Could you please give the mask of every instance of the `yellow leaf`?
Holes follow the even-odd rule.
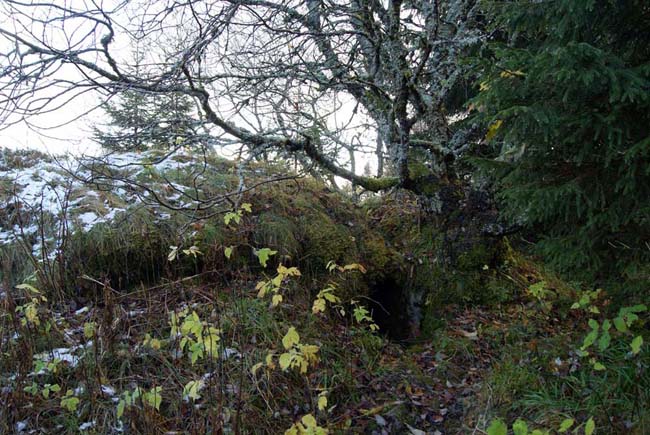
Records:
[[[151,348],[155,350],[159,350],[161,347],[161,342],[159,339],[153,338],[147,333],[143,342],[143,345]]]
[[[287,333],[283,338],[282,341],[284,348],[288,350],[292,348],[294,345],[299,343],[300,339],[300,338],[294,327],[290,327]]]
[[[357,270],[363,273],[366,273],[366,269],[363,265],[355,263],[351,264],[349,264],[344,266],[343,269],[344,271]]]
[[[17,285],[16,286],[17,289],[28,290],[34,293],[39,294],[40,294],[40,291],[33,286],[29,284],[25,283]]]
[[[273,368],[274,370],[276,366],[274,362],[273,361],[273,354],[269,353],[266,357],[265,361],[268,368],[272,370]]]
[[[261,363],[256,363],[256,364],[252,366],[250,370],[252,375],[256,375],[256,372],[265,364]]]
[[[318,409],[322,411],[326,409],[327,407],[327,401],[326,392],[322,392],[324,393],[319,394],[317,405]]]
[[[327,292],[323,294],[323,298],[332,303],[336,303],[340,302],[340,298],[337,297],[337,296],[330,292]]]
[[[259,290],[257,296],[259,298],[263,298],[268,290],[268,283],[266,282],[259,282],[256,287],[256,290]]]
[[[523,77],[526,75],[520,70],[513,71],[511,70],[506,70],[502,72],[501,72],[500,76],[504,78],[519,77]]]
[[[96,326],[95,322],[87,322],[83,324],[84,338],[89,339],[93,338],[95,332]]]
[[[486,140],[489,141],[493,139],[496,135],[498,130],[501,126],[503,122],[502,120],[497,120],[491,124],[488,128],[488,131],[485,137]]]
[[[295,277],[301,276],[301,274],[298,268],[294,267],[286,268],[284,265],[280,264],[277,269],[278,274],[288,276],[297,276]]]
[[[34,303],[30,303],[26,308],[25,311],[25,315],[28,321],[33,324],[37,325],[41,324],[38,318],[38,313],[36,305]]]
[[[245,211],[249,213],[253,212],[252,211],[252,205],[249,203],[243,203],[242,205],[241,203],[240,209]]]
[[[279,359],[279,363],[282,370],[286,370],[290,367],[292,359],[290,354],[288,353],[284,353],[280,355]]]
[[[272,304],[271,302],[272,307],[276,307],[281,301],[282,303],[283,298],[281,294],[275,294],[272,298]]]
[[[317,427],[317,422],[315,418],[310,414],[304,415],[301,419],[302,424],[307,428],[313,428]]]
[[[296,358],[297,362],[300,366],[300,373],[302,374],[306,374],[307,372],[308,367],[308,363],[306,359],[300,356],[297,356]]]
[[[324,299],[320,299],[320,298],[315,300],[313,304],[312,311],[315,315],[319,312],[324,312],[326,307],[326,303]]]
[[[198,247],[193,245],[189,248],[182,251],[186,255],[191,255],[196,258],[198,255],[202,255],[203,254],[199,249]]]
[[[310,359],[315,359],[317,354],[319,350],[319,346],[315,345],[302,345],[301,347],[300,345],[300,350],[304,355]]]

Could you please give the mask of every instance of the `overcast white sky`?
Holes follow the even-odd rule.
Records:
[[[82,116],[101,103],[97,94],[84,94],[73,101],[60,110],[24,120],[14,116],[6,119],[4,124],[0,123],[0,146],[10,148],[32,148],[57,154],[65,153],[82,154],[99,152],[99,148],[90,138],[92,125],[100,120],[103,115],[102,110],[96,110],[86,116]],[[12,30],[20,28],[21,24],[26,29],[34,28],[29,21],[29,17],[22,17],[10,13],[9,9],[0,8],[0,25]],[[66,7],[85,8],[87,3],[91,9],[94,2],[110,9],[120,2],[117,0],[98,0],[97,2],[85,0],[52,0],[49,2]],[[56,29],[47,33],[53,44],[60,43],[63,47],[71,31]],[[129,52],[129,41],[125,38],[118,38],[114,43],[117,53]],[[63,75],[78,75],[76,69],[64,69],[60,70]],[[10,42],[0,37],[0,44],[6,44]]]
[[[77,98],[62,109],[54,112],[32,117],[26,120],[20,120],[16,118],[9,118],[10,125],[0,125],[0,147],[17,148],[32,148],[55,154],[69,153],[74,154],[96,154],[101,150],[91,139],[92,125],[106,123],[104,112],[98,108],[86,116],[82,116],[101,102],[98,94],[87,93]],[[130,38],[117,30],[115,41],[111,45],[111,53],[119,60],[130,60],[135,50]],[[344,104],[336,116],[331,118],[335,124],[344,123],[353,116],[352,110],[353,104]],[[135,14],[124,10],[112,17],[116,22],[123,21],[116,27],[128,26]],[[369,155],[357,154],[357,172],[362,171],[365,164],[369,162],[372,168],[376,166],[375,158]],[[52,41],[60,41],[65,48],[67,43],[66,39],[70,33],[70,26],[59,34],[52,30],[50,37]],[[55,0],[56,3],[83,9],[88,0]],[[6,26],[12,29],[16,24],[15,17],[0,14],[0,26]],[[73,82],[79,74],[75,69],[64,70],[64,74],[69,74]],[[108,9],[119,2],[116,0],[106,0],[100,3]],[[137,7],[137,1],[129,2],[129,8]],[[21,20],[31,25],[29,17],[22,17]],[[372,144],[375,137],[363,137]],[[0,37],[0,44],[8,42]],[[170,38],[181,37],[170,34]],[[215,106],[227,106],[227,104],[219,104]],[[345,161],[348,156],[342,156]]]
[[[14,149],[19,148],[32,148],[55,154],[69,153],[78,154],[96,153],[98,149],[97,145],[90,139],[90,125],[99,119],[102,113],[100,109],[80,119],[73,120],[88,110],[97,100],[88,97],[84,98],[80,97],[76,102],[64,110],[32,118],[26,121],[22,121],[0,130],[0,146]]]

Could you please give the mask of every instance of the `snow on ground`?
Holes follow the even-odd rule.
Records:
[[[14,218],[0,216],[0,247],[18,240],[31,241],[33,254],[38,258],[42,258],[43,241],[51,245],[55,237],[40,234],[38,222],[45,216],[52,221],[51,228],[60,229],[62,222],[61,216],[65,213],[67,227],[71,230],[89,231],[98,224],[110,222],[127,210],[110,201],[108,196],[113,195],[128,206],[142,204],[142,198],[123,181],[113,182],[109,193],[100,190],[95,186],[83,182],[91,177],[91,167],[106,166],[133,179],[144,173],[155,171],[159,174],[165,174],[171,171],[189,171],[197,163],[181,150],[163,160],[161,156],[149,152],[137,153],[118,153],[92,158],[75,158],[69,157],[57,159],[34,158],[17,165],[7,161],[7,153],[0,151],[0,168],[10,168],[0,174],[0,210],[4,209],[8,215],[13,212]],[[160,189],[160,193],[167,201],[176,205],[191,205],[190,198],[184,194],[188,187],[177,183],[169,183],[167,189]],[[169,214],[157,209],[158,219],[169,219]],[[56,249],[49,248],[47,253],[50,259],[56,258]]]
[[[57,360],[66,363],[71,367],[76,367],[80,360],[80,357],[74,353],[85,348],[92,346],[92,341],[90,341],[84,345],[79,345],[68,348],[56,348],[49,351],[34,355],[34,359],[48,363]],[[40,375],[45,373],[44,369],[34,374],[35,375]]]

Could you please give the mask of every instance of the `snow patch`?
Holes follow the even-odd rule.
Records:
[[[106,385],[101,385],[101,391],[108,396],[111,397],[115,396],[116,392],[116,390],[110,386]]]
[[[95,420],[91,420],[93,421],[82,423],[79,427],[79,431],[84,431],[88,430],[92,428],[96,425],[96,421]]]

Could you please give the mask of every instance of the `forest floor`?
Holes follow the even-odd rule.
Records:
[[[313,413],[334,433],[392,434],[397,433],[428,434],[483,433],[493,417],[496,407],[510,400],[503,388],[516,389],[517,368],[498,369],[503,379],[495,378],[495,367],[503,364],[504,352],[520,349],[507,358],[519,358],[518,363],[532,365],[542,360],[552,366],[552,356],[541,353],[537,343],[540,337],[568,335],[559,322],[525,299],[499,308],[449,306],[441,316],[441,326],[432,337],[397,343],[369,331],[331,319],[313,318],[303,304],[288,301],[275,308],[275,314],[251,292],[238,295],[232,286],[215,290],[215,286],[172,285],[123,295],[106,288],[102,299],[82,301],[65,312],[41,312],[41,322],[50,322],[51,330],[21,342],[15,338],[29,331],[5,325],[4,354],[50,349],[33,358],[46,364],[32,366],[30,357],[4,362],[3,373],[14,373],[7,384],[33,386],[37,389],[3,387],[4,417],[10,428],[25,433],[55,432],[68,433],[193,433],[215,432],[280,433],[307,411]],[[221,357],[190,362],[186,352],[179,351],[169,331],[169,315],[188,308],[221,330]],[[255,365],[265,359],[265,349],[278,350],[276,342],[288,324],[299,325],[298,331],[320,347],[320,360],[305,378],[266,367],[256,372]],[[161,386],[162,407],[126,401],[124,413],[116,419],[116,409],[134,385],[145,391]],[[84,400],[74,412],[61,411],[61,400],[68,389]],[[310,400],[327,390],[328,407],[320,411]],[[187,384],[193,380],[202,382],[195,399],[187,399]],[[45,386],[57,384],[61,390],[44,395]]]
[[[272,184],[249,195],[239,208],[199,220],[151,204],[151,195],[125,182],[107,186],[87,185],[69,174],[90,175],[88,167],[72,161],[67,169],[39,154],[2,152],[0,164],[0,333],[0,433],[113,434],[300,433],[433,434],[506,434],[494,421],[518,424],[518,433],[551,434],[568,424],[573,434],[593,433],[594,419],[600,433],[650,434],[650,350],[642,342],[647,306],[637,303],[624,316],[605,291],[581,291],[505,242],[503,257],[495,265],[484,255],[466,256],[463,268],[443,269],[437,261],[439,231],[434,222],[425,222],[417,201],[405,193],[370,198],[362,205],[310,178]],[[171,207],[191,207],[200,195],[212,197],[238,185],[233,163],[211,157],[207,172],[197,174],[190,155],[178,155],[164,162],[147,153],[113,157],[104,164],[126,177],[155,187]],[[403,300],[413,288],[426,295],[420,329],[410,326]],[[373,312],[372,297],[381,288],[391,315]],[[269,173],[286,174],[286,168],[252,167],[250,179]],[[395,337],[390,328],[410,331],[408,337]]]

